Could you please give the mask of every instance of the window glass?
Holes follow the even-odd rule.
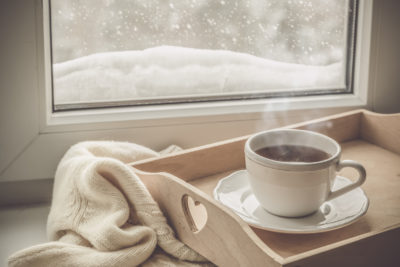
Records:
[[[354,37],[354,2],[343,0],[179,0],[155,0],[50,0],[50,11],[53,84],[53,94],[55,110],[91,107],[130,105],[255,98],[262,97],[347,92],[351,89],[352,44]]]

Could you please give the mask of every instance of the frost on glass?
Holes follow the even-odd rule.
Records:
[[[240,94],[293,90],[343,88],[345,84],[344,74],[345,70],[348,2],[344,0],[220,0],[183,0],[179,1],[153,0],[51,0],[51,20],[53,75],[55,104],[73,103],[112,100],[133,100],[176,97],[186,97]]]

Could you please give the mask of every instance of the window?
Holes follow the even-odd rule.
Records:
[[[350,44],[356,31],[357,36],[354,51],[351,45],[347,45],[347,50],[342,52],[346,62],[346,77],[337,83],[346,85],[345,94],[325,94],[300,97],[266,98],[243,100],[210,101],[198,103],[186,103],[75,110],[81,102],[75,102],[53,105],[52,96],[52,69],[51,54],[56,65],[56,36],[50,36],[50,25],[54,31],[56,27],[53,15],[50,19],[50,13],[59,13],[54,9],[56,2],[47,0],[21,1],[1,1],[3,36],[6,60],[0,61],[5,71],[3,77],[0,81],[4,90],[1,90],[2,130],[0,134],[0,184],[4,181],[39,180],[53,177],[59,161],[69,147],[78,142],[88,140],[118,140],[138,143],[159,151],[172,143],[187,148],[249,134],[272,127],[277,127],[361,107],[398,109],[397,97],[397,80],[392,71],[397,69],[398,42],[393,38],[396,27],[396,4],[389,4],[385,1],[357,1],[357,25],[351,23],[355,15],[350,1],[346,12],[354,14],[347,17],[348,25],[347,29],[357,28],[348,32],[346,42]],[[91,99],[84,107],[107,105],[109,102]],[[351,71],[351,64],[354,64],[353,78],[350,83]],[[147,48],[126,48],[130,50],[143,50]],[[353,57],[349,55],[352,50],[354,54],[354,63],[350,62]],[[83,56],[69,58],[69,61],[77,60]],[[331,91],[324,88],[316,91],[326,92]],[[101,0],[93,0],[96,4],[100,5]],[[176,44],[166,43],[162,45],[177,46]],[[59,2],[66,5],[71,0]],[[378,16],[383,9],[385,16]],[[330,9],[331,2],[337,1],[326,1]],[[91,30],[96,31],[96,22]],[[381,100],[376,106],[375,99]],[[85,5],[86,1],[82,0],[80,4]],[[119,48],[108,52],[123,50]],[[107,52],[98,50],[94,53]],[[106,100],[112,102],[110,96]],[[313,90],[308,89],[307,95]],[[123,103],[116,101],[116,105]]]
[[[53,111],[83,108],[192,102],[240,99],[254,99],[281,96],[294,96],[345,93],[352,92],[356,7],[357,1],[345,0],[336,1],[324,0],[189,0],[185,1],[133,0],[50,0],[51,47],[52,59]]]

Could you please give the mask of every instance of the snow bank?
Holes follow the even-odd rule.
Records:
[[[128,51],[112,52],[95,54],[53,65],[53,72],[56,104],[112,100],[142,99],[156,97],[198,95],[225,94],[240,92],[278,91],[290,88],[294,89],[336,87],[343,84],[342,64],[340,62],[325,66],[311,66],[286,63],[260,58],[246,54],[222,50],[211,50],[164,46],[139,51]]]

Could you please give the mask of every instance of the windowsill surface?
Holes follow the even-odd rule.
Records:
[[[43,204],[13,206],[1,208],[0,213],[0,266],[7,266],[7,260],[10,255],[22,249],[24,249],[37,244],[47,242],[46,233],[46,224],[47,218],[50,208],[50,203],[42,203]]]

